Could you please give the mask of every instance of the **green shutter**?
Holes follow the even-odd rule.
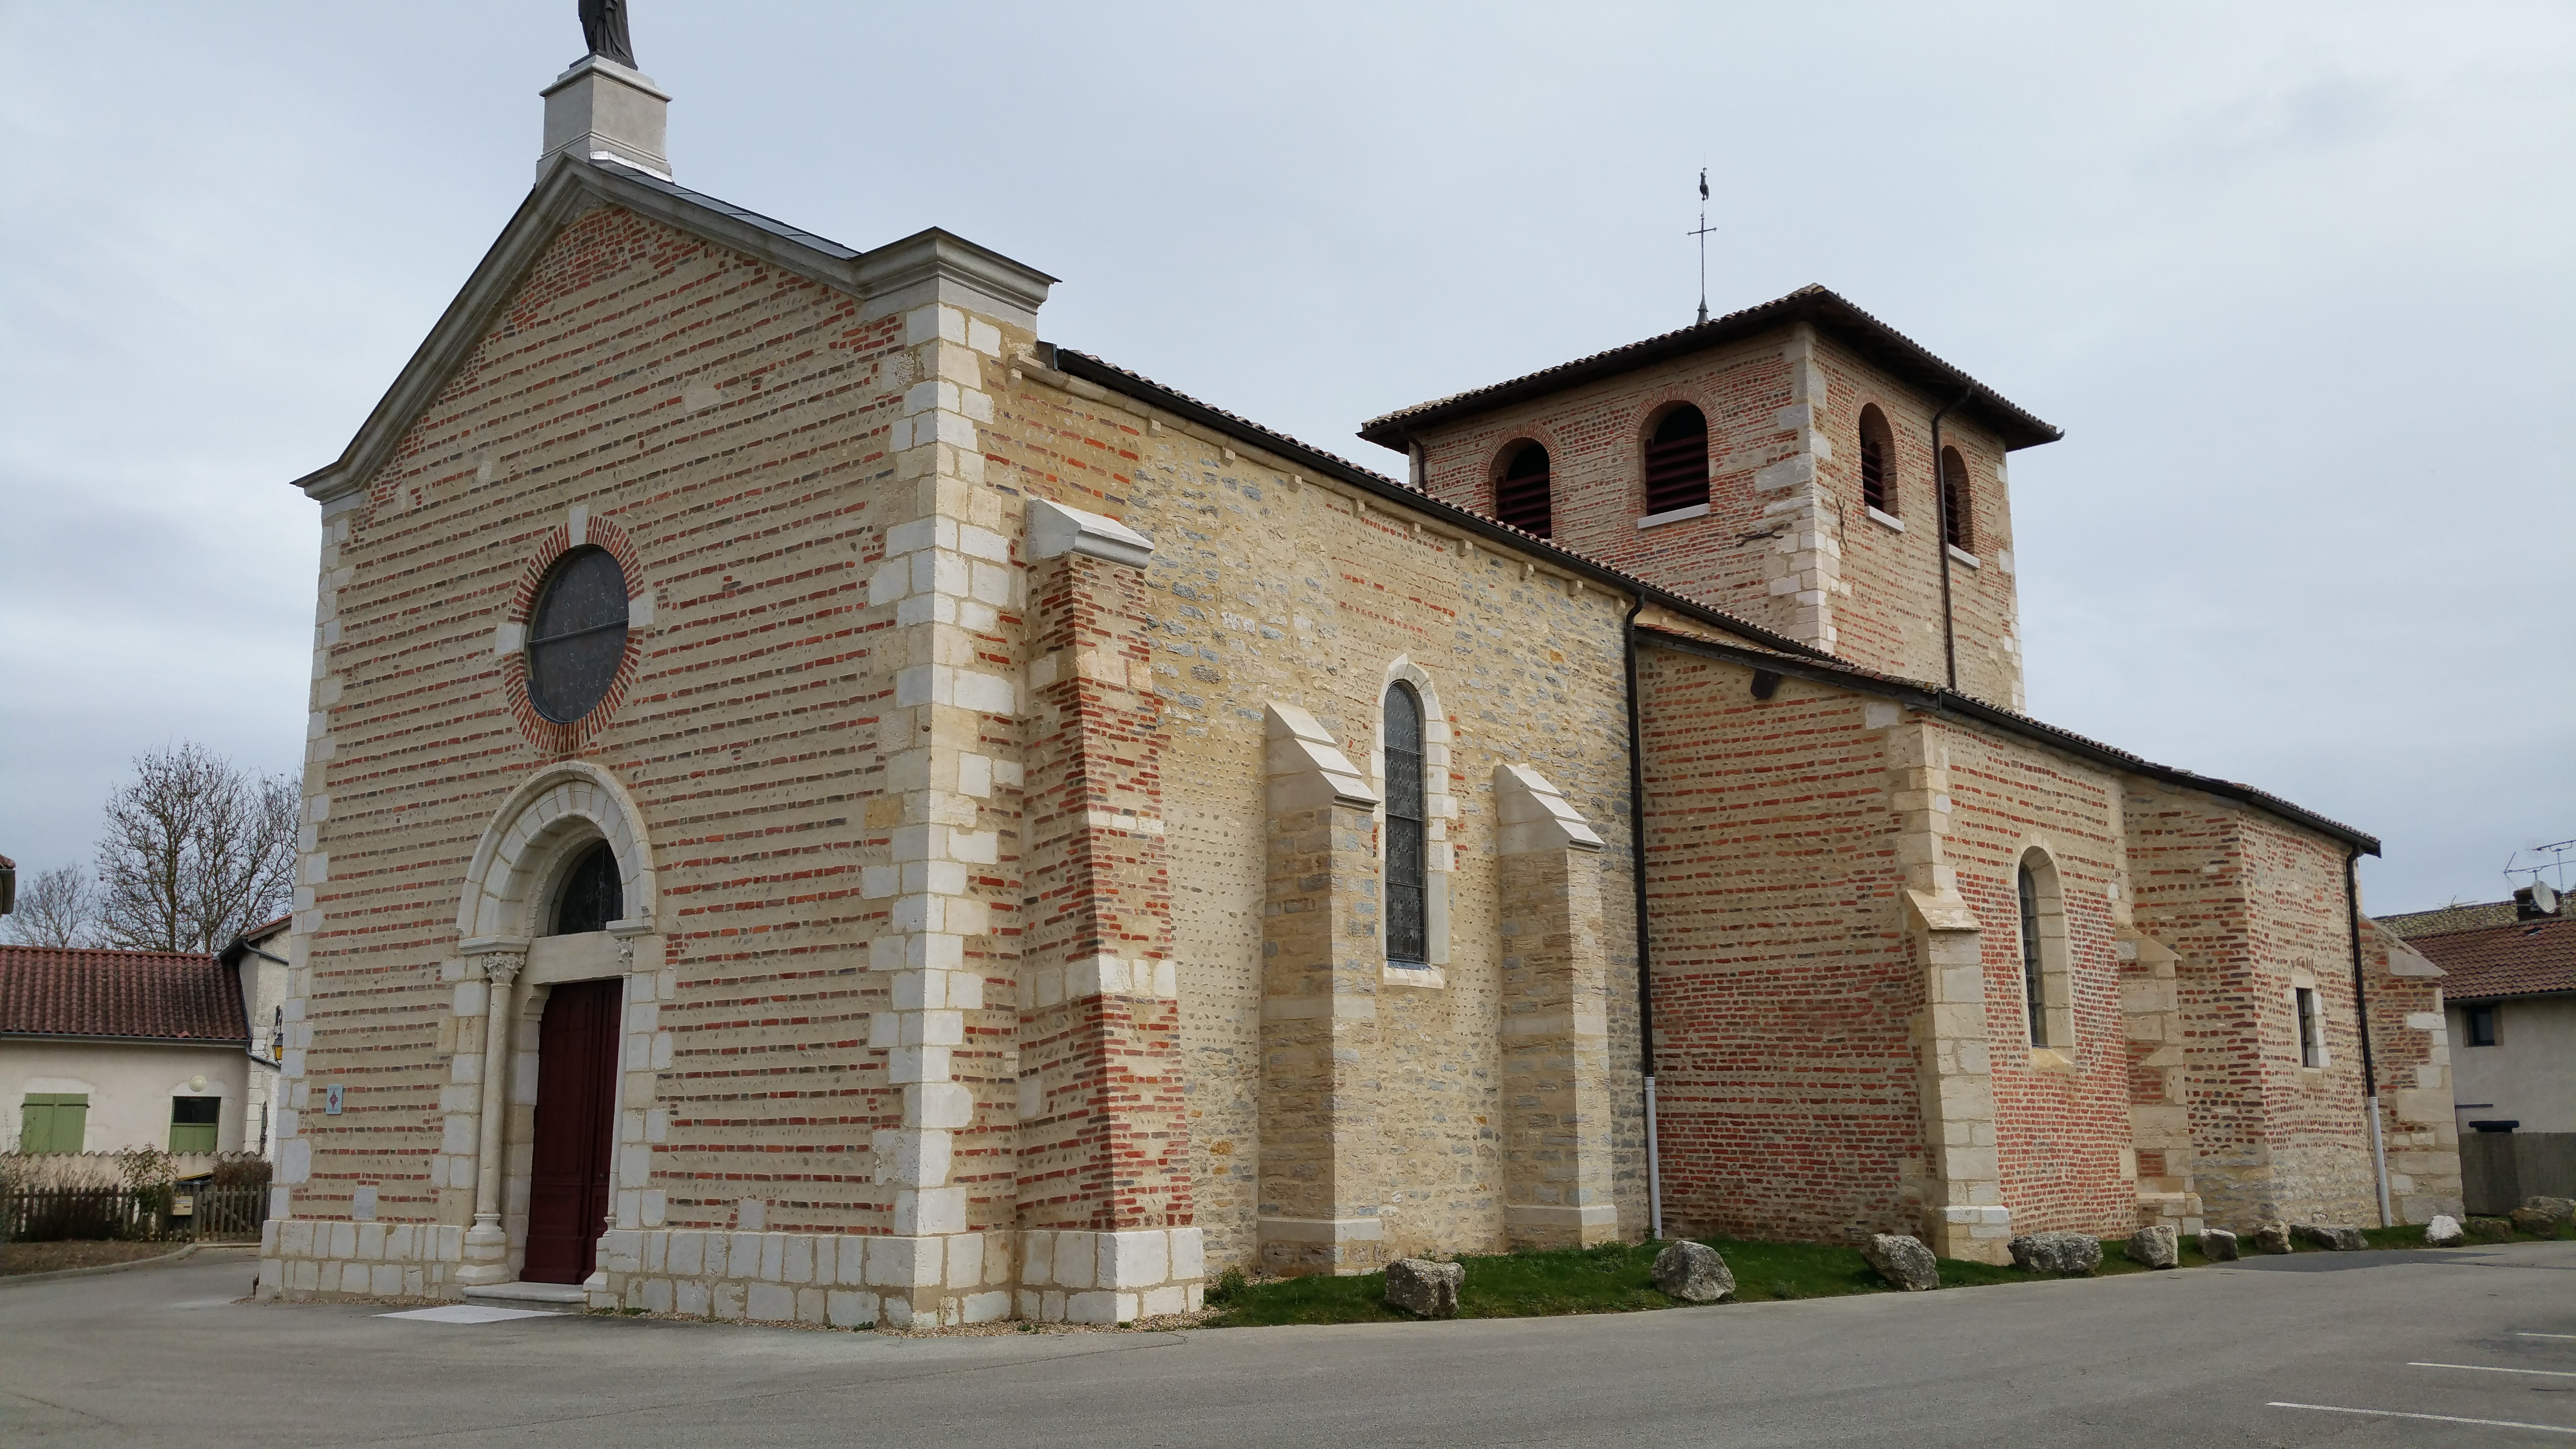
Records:
[[[87,1100],[86,1094],[31,1094],[23,1100],[20,1151],[27,1153],[79,1153],[84,1149]]]

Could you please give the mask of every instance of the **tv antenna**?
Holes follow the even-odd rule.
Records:
[[[2554,885],[2558,895],[2568,891],[2568,870],[2572,856],[2576,856],[2576,838],[2548,844],[2533,844],[2516,851],[2504,869],[2510,885],[2518,877],[2525,877],[2534,885]],[[2532,857],[2535,863],[2527,865],[2521,863],[2527,857]],[[2542,881],[2543,873],[2553,877],[2555,881]]]
[[[1699,257],[1700,295],[1697,318],[1698,325],[1705,325],[1709,320],[1706,283],[1706,237],[1711,230],[1707,223],[1707,204],[1710,194],[1707,176],[1707,169],[1704,165],[1700,172],[1698,185],[1700,201],[1699,227],[1690,234],[1699,240]]]

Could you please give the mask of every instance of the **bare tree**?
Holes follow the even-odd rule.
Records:
[[[8,941],[21,946],[88,947],[100,944],[99,895],[79,866],[67,865],[43,872],[18,894],[12,914],[5,921]]]
[[[98,857],[103,933],[112,944],[131,950],[218,951],[238,933],[279,913],[290,896],[299,832],[301,781],[292,776],[252,777],[201,746],[192,743],[137,758],[135,778],[112,794]]]

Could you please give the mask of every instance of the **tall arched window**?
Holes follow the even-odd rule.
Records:
[[[1385,777],[1385,849],[1386,951],[1389,962],[1420,965],[1428,962],[1426,894],[1427,874],[1423,708],[1412,686],[1400,681],[1388,687],[1383,706],[1383,746]]]
[[[1496,485],[1496,515],[1501,521],[1541,537],[1552,537],[1550,459],[1546,448],[1533,441],[1523,443],[1510,453]]]
[[[1697,407],[1684,403],[1671,409],[1657,423],[1645,452],[1645,513],[1650,516],[1708,504],[1710,492],[1706,419]]]
[[[2018,871],[2018,891],[2026,1014],[2033,1046],[2049,1046],[2044,993],[2045,974],[2041,948],[2038,885],[2029,862],[2025,859]]]
[[[1970,516],[1972,499],[1967,466],[1957,449],[1944,447],[1941,457],[1941,482],[1945,541],[1966,552],[1974,552],[1974,539]]]
[[[622,915],[622,884],[616,858],[608,842],[598,840],[572,862],[558,890],[554,915],[554,934],[563,935],[599,931]]]
[[[1892,517],[1900,516],[1894,477],[1892,433],[1882,412],[1873,404],[1864,407],[1859,420],[1859,464],[1863,499],[1866,505]]]

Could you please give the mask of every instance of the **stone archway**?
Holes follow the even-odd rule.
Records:
[[[519,787],[494,814],[471,858],[459,904],[457,931],[462,942],[523,941],[543,933],[538,927],[555,872],[569,855],[595,838],[607,841],[618,863],[627,919],[651,923],[658,902],[647,837],[635,802],[609,772],[583,761],[562,761],[542,769]]]

